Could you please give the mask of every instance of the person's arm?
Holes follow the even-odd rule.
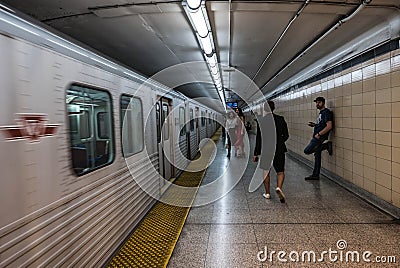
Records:
[[[315,138],[319,139],[321,136],[329,132],[332,128],[332,121],[327,121],[326,123],[326,127],[320,131],[315,135]]]
[[[283,139],[285,143],[289,138],[289,134],[287,124],[284,118],[282,116],[283,122]]]
[[[241,135],[243,136],[245,132],[245,127],[244,122],[245,124],[245,119],[242,115],[241,118],[241,119],[239,123],[241,124]]]

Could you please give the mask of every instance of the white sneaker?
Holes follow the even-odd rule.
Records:
[[[265,194],[264,192],[263,196],[264,198],[268,199],[272,198],[270,196],[270,194]]]
[[[276,188],[276,192],[279,198],[281,203],[285,203],[285,196],[282,190],[278,187]]]

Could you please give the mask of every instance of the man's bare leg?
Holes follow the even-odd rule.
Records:
[[[277,188],[278,186],[281,190],[282,189],[285,177],[285,173],[283,172],[278,172],[277,175]]]
[[[268,170],[264,170],[264,181],[263,181],[266,194],[270,194],[270,171]]]

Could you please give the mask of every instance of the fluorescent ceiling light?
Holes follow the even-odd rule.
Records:
[[[204,56],[208,64],[210,73],[215,86],[225,109],[225,101],[221,78],[217,58],[214,52],[214,43],[212,33],[205,6],[205,0],[183,0],[183,6],[188,17],[194,30],[198,33],[196,36],[200,44],[204,54]]]
[[[199,35],[199,36],[203,38],[207,36],[209,31],[206,23],[206,19],[203,14],[202,9],[199,9],[195,12],[188,12],[188,13],[190,16],[196,31]]]
[[[202,38],[200,38],[200,41],[202,45],[204,52],[207,55],[212,55],[213,51],[213,48],[211,38],[210,40],[211,36],[209,33],[206,37]]]
[[[212,66],[214,67],[210,67],[211,72],[213,75],[217,75],[219,71],[218,72],[218,67],[216,66]]]
[[[217,64],[217,62],[215,54],[211,57],[206,57],[206,59],[208,63],[210,66],[211,67],[215,67]]]
[[[201,0],[187,0],[187,4],[190,9],[195,10],[199,8],[201,4]]]
[[[212,76],[219,79],[219,74],[217,71],[216,73],[212,73]]]

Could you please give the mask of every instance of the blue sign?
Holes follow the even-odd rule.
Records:
[[[238,107],[238,103],[236,102],[226,102],[227,107],[232,108],[237,108]]]

